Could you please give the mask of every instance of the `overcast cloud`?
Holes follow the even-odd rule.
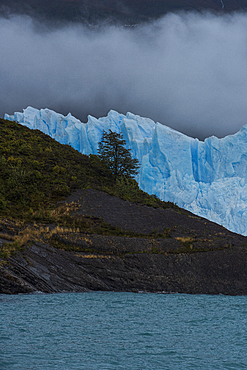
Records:
[[[222,137],[230,133],[234,133],[247,123],[247,14],[239,14],[223,16],[208,14],[201,15],[189,13],[179,15],[169,14],[156,23],[131,29],[111,27],[95,31],[87,29],[80,25],[67,25],[62,28],[50,30],[34,26],[31,19],[27,17],[14,17],[9,20],[0,18],[0,116],[21,110],[29,105],[39,108],[50,108],[65,114],[69,112],[86,123],[88,113],[97,117],[105,116],[110,109],[114,109],[124,114],[128,111],[160,122],[189,135],[203,138],[212,135]]]

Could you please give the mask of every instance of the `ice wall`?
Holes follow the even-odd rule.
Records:
[[[6,114],[4,119],[13,120],[32,129],[38,129],[47,134],[61,143],[70,145],[77,150],[84,154],[97,154],[97,145],[101,138],[103,129],[121,132],[133,156],[137,158],[141,164],[140,171],[136,178],[141,189],[166,201],[172,201],[180,206],[208,219],[221,224],[231,230],[247,236],[247,125],[235,134],[221,139],[214,137],[207,138],[204,142],[186,136],[159,123],[155,123],[151,120],[129,113],[124,115],[111,110],[106,117],[97,119],[88,115],[88,123],[83,123],[69,114],[66,117],[48,109],[38,110],[29,106],[21,113],[16,113],[12,116]]]

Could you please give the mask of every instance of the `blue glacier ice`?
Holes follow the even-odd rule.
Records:
[[[150,194],[154,194],[164,201],[170,201],[194,213],[224,226],[230,230],[240,234],[247,235],[247,124],[239,132],[221,139],[213,136],[206,139],[202,142],[197,139],[191,138],[164,125],[131,113],[124,115],[111,110],[106,117],[97,119],[88,115],[88,123],[83,123],[70,114],[64,116],[48,109],[36,109],[28,106],[21,114],[17,112],[12,115],[5,114],[5,119],[15,121],[32,129],[38,129],[63,144],[68,144],[83,154],[97,154],[97,145],[101,138],[103,129],[122,133],[127,144],[127,148],[131,150],[133,157],[138,158],[141,165],[139,173],[136,178],[140,188]]]

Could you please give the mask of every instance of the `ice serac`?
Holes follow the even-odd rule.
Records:
[[[48,109],[38,110],[29,106],[21,113],[16,113],[12,116],[6,114],[4,119],[13,120],[32,129],[39,129],[61,143],[70,145],[77,150],[84,154],[97,154],[97,149],[103,130],[111,130],[122,134],[133,156],[138,159],[141,165],[139,173],[136,178],[141,189],[151,194],[155,194],[163,200],[173,202],[184,208],[189,210],[196,214],[218,223],[237,233],[247,235],[247,125],[235,134],[221,139],[214,137],[207,138],[204,142],[189,137],[163,125],[130,113],[124,115],[111,110],[106,117],[97,119],[89,115],[87,123],[83,123],[70,114],[64,116]]]

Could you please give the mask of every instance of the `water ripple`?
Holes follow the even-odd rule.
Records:
[[[247,343],[246,325],[247,297],[239,297],[173,294],[169,295],[159,294],[111,293],[98,292],[94,293],[71,294],[0,296],[0,369],[62,369],[111,370],[122,369],[126,370],[193,369],[247,369],[246,351]]]

